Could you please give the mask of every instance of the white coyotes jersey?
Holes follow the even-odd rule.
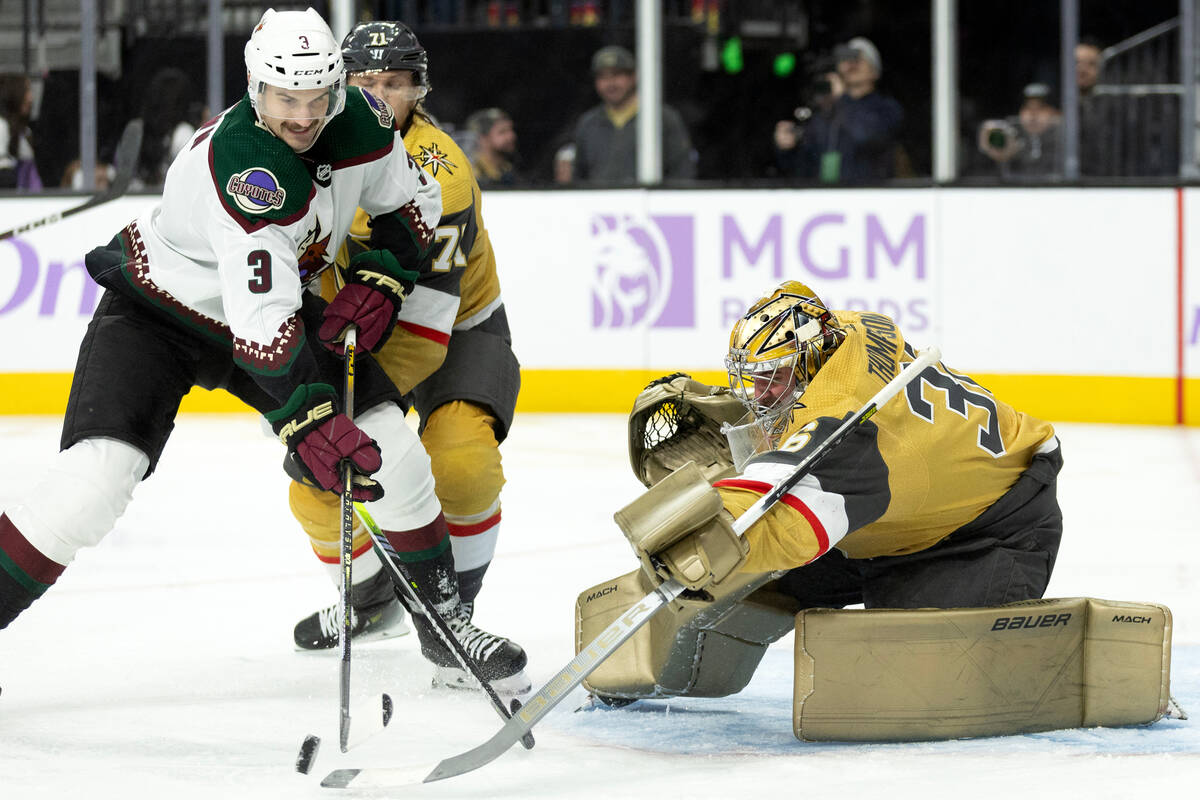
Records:
[[[257,351],[275,346],[287,332],[301,303],[304,285],[332,263],[359,206],[372,215],[399,212],[417,234],[431,236],[441,213],[440,187],[408,156],[388,105],[352,87],[344,110],[328,124],[310,150],[299,155],[259,123],[247,97],[200,128],[168,169],[161,203],[138,218],[130,231],[130,243],[143,268],[126,271],[131,284],[160,307],[182,318],[193,327],[227,329],[236,343]]]

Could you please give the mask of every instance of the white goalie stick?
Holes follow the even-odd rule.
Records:
[[[581,648],[579,654],[555,675],[486,742],[468,751],[441,761],[424,779],[426,783],[460,775],[486,765],[504,753],[562,700],[621,645],[663,608],[685,591],[685,587],[674,580],[667,580],[635,604],[590,642]],[[940,360],[940,349],[929,347],[917,354],[916,358],[887,384],[865,405],[847,419],[800,462],[789,476],[764,495],[734,522],[733,530],[740,536],[820,462],[836,446],[856,428],[865,422],[925,369]]]
[[[107,189],[97,193],[81,204],[23,224],[7,231],[0,232],[0,241],[10,238],[33,229],[52,224],[123,196],[128,189],[135,171],[143,136],[143,123],[141,119],[134,119],[129,122],[123,131],[114,155],[114,162],[117,166],[117,171]]]

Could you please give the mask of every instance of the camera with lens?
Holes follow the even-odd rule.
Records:
[[[1020,144],[1022,137],[1020,127],[1010,120],[987,120],[982,123],[982,139],[988,149],[996,151],[1004,151],[1009,150]]]
[[[832,54],[824,53],[814,58],[809,62],[805,71],[806,81],[804,96],[809,103],[818,103],[832,94],[833,90],[832,84],[828,77],[830,72],[836,72],[837,63]]]

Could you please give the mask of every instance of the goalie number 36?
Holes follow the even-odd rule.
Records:
[[[910,411],[915,415],[929,422],[934,423],[934,403],[928,398],[944,399],[946,408],[968,420],[968,405],[984,410],[986,417],[979,425],[978,446],[995,457],[1003,456],[1006,450],[1000,434],[997,408],[994,399],[969,377],[949,372],[939,363],[925,369],[904,388]]]

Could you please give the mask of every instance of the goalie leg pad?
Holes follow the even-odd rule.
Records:
[[[746,686],[769,645],[791,630],[796,607],[790,599],[765,587],[772,575],[738,573],[719,587],[711,587],[705,599],[681,597],[650,620],[587,677],[583,685],[590,691],[607,698],[634,699],[681,696],[718,697],[734,694]],[[640,569],[585,590],[578,597],[576,608],[576,653],[591,642],[612,622],[652,590],[654,584]]]
[[[803,610],[796,617],[793,729],[797,738],[807,741],[910,741],[1013,734],[1077,727],[1147,724],[1158,720],[1168,709],[1171,615],[1166,606],[1074,598],[1054,600],[1032,600],[989,608],[894,610]]]

